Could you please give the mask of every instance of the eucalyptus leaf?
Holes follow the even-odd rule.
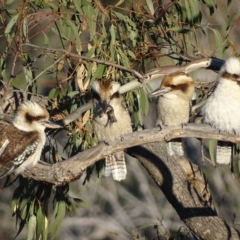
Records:
[[[210,159],[212,162],[213,166],[216,166],[216,149],[218,141],[214,139],[210,139],[209,142],[209,149]]]
[[[28,233],[27,240],[33,240],[34,238],[36,228],[37,220],[35,215],[31,215],[28,223]]]

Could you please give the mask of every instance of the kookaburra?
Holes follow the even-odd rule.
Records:
[[[124,106],[121,100],[119,92],[120,84],[116,82],[107,79],[93,81],[91,85],[93,91],[95,102],[94,110],[93,123],[94,130],[99,141],[109,142],[117,139],[121,139],[124,135],[132,132],[131,121],[130,115],[127,110]],[[111,155],[108,155],[105,159],[105,171],[104,176],[109,176],[112,172],[113,179],[118,181],[125,180],[127,172],[124,153],[123,151],[119,151]]]
[[[206,102],[202,109],[203,122],[209,124],[219,130],[231,134],[240,134],[240,86],[240,58],[232,57],[227,59],[225,63],[221,68],[218,75],[217,84],[212,94],[208,97]],[[231,161],[232,151],[232,144],[225,142],[218,142],[221,144],[217,146],[216,157],[216,162],[220,164],[227,164]]]
[[[159,89],[151,93],[149,97],[154,97],[158,96],[157,107],[157,121],[156,125],[162,128],[165,126],[176,126],[188,123],[189,119],[190,111],[191,101],[194,91],[194,82],[191,77],[182,72],[178,72],[167,75],[164,79],[161,84]],[[183,156],[184,154],[181,139],[175,139],[168,143],[167,147],[168,155],[173,156],[171,155]]]
[[[14,172],[15,174],[19,174],[25,170],[25,168],[34,166],[40,159],[40,156],[46,140],[45,132],[44,131],[46,127],[51,128],[59,128],[62,126],[49,121],[49,114],[46,109],[34,102],[26,101],[20,105],[15,114],[13,119],[12,124],[6,126],[0,129],[0,177],[3,177]]]

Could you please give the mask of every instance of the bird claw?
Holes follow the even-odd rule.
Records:
[[[164,128],[165,127],[167,126],[161,123],[160,123],[156,126],[159,127],[159,131],[162,131]]]
[[[103,141],[105,145],[109,145],[108,146],[111,144],[107,141]]]
[[[187,123],[181,123],[181,127],[183,128],[187,126]]]
[[[108,115],[108,120],[110,123],[117,122],[117,120],[115,116],[113,107],[110,105],[109,104],[106,110],[106,114]]]

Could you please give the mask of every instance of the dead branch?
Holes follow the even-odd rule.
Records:
[[[124,140],[117,140],[108,144],[101,143],[97,146],[80,153],[72,157],[65,161],[54,164],[53,165],[39,164],[30,171],[24,172],[22,175],[25,177],[31,178],[37,180],[51,183],[55,185],[62,185],[75,180],[75,179],[80,177],[87,167],[104,158],[105,156],[121,150],[140,145],[148,143],[167,141],[176,138],[180,138],[193,137],[207,139],[214,139],[232,142],[240,142],[240,136],[231,135],[224,133],[220,133],[215,129],[207,125],[203,124],[188,124],[187,126],[181,127],[182,126],[174,127],[168,127],[160,131],[159,128],[152,129],[135,132],[131,134],[124,136]]]

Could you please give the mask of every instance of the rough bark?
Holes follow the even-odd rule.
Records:
[[[72,157],[65,161],[50,165],[45,163],[38,164],[30,170],[26,171],[22,174],[25,177],[32,178],[36,180],[43,181],[51,183],[55,185],[62,185],[75,180],[80,177],[87,167],[93,164],[108,155],[120,150],[126,149],[133,146],[141,145],[147,143],[159,142],[164,141],[168,141],[175,138],[184,137],[189,137],[206,138],[222,140],[233,142],[240,142],[240,137],[233,135],[229,135],[224,133],[220,133],[216,130],[207,125],[203,124],[189,124],[182,128],[181,126],[175,127],[168,127],[160,131],[159,128],[156,128],[132,133],[125,136],[124,135],[124,139],[114,141],[107,144],[102,143],[97,146],[80,153]]]
[[[192,231],[199,237],[206,240],[214,240],[218,239],[225,240],[229,239],[234,240],[240,239],[239,233],[233,228],[229,226],[218,216],[216,211],[212,208],[203,196],[199,194],[189,180],[177,159],[168,157],[163,147],[160,147],[160,143],[153,143],[149,144],[146,144],[142,146],[137,146],[130,149],[129,150],[142,164],[159,187],[163,192],[170,203],[174,207],[181,219],[189,228]]]
[[[139,160],[159,187],[163,192],[170,203],[183,221],[189,228],[193,232],[202,239],[211,240],[219,239],[224,240],[230,239],[234,240],[240,239],[239,233],[218,216],[211,201],[211,195],[204,177],[198,167],[188,163],[186,159],[177,159],[168,157],[164,145],[165,140],[182,137],[192,137],[209,138],[234,142],[239,142],[240,138],[234,135],[229,135],[221,133],[206,125],[200,124],[189,124],[183,128],[181,127],[172,127],[161,130],[157,128],[133,133],[125,136],[123,140],[119,140],[106,144],[102,143],[95,147],[80,153],[68,160],[51,165],[45,163],[39,164],[35,167],[21,174],[25,177],[32,178],[36,180],[48,182],[57,185],[62,185],[80,177],[87,167],[108,155],[119,150],[125,149]]]

